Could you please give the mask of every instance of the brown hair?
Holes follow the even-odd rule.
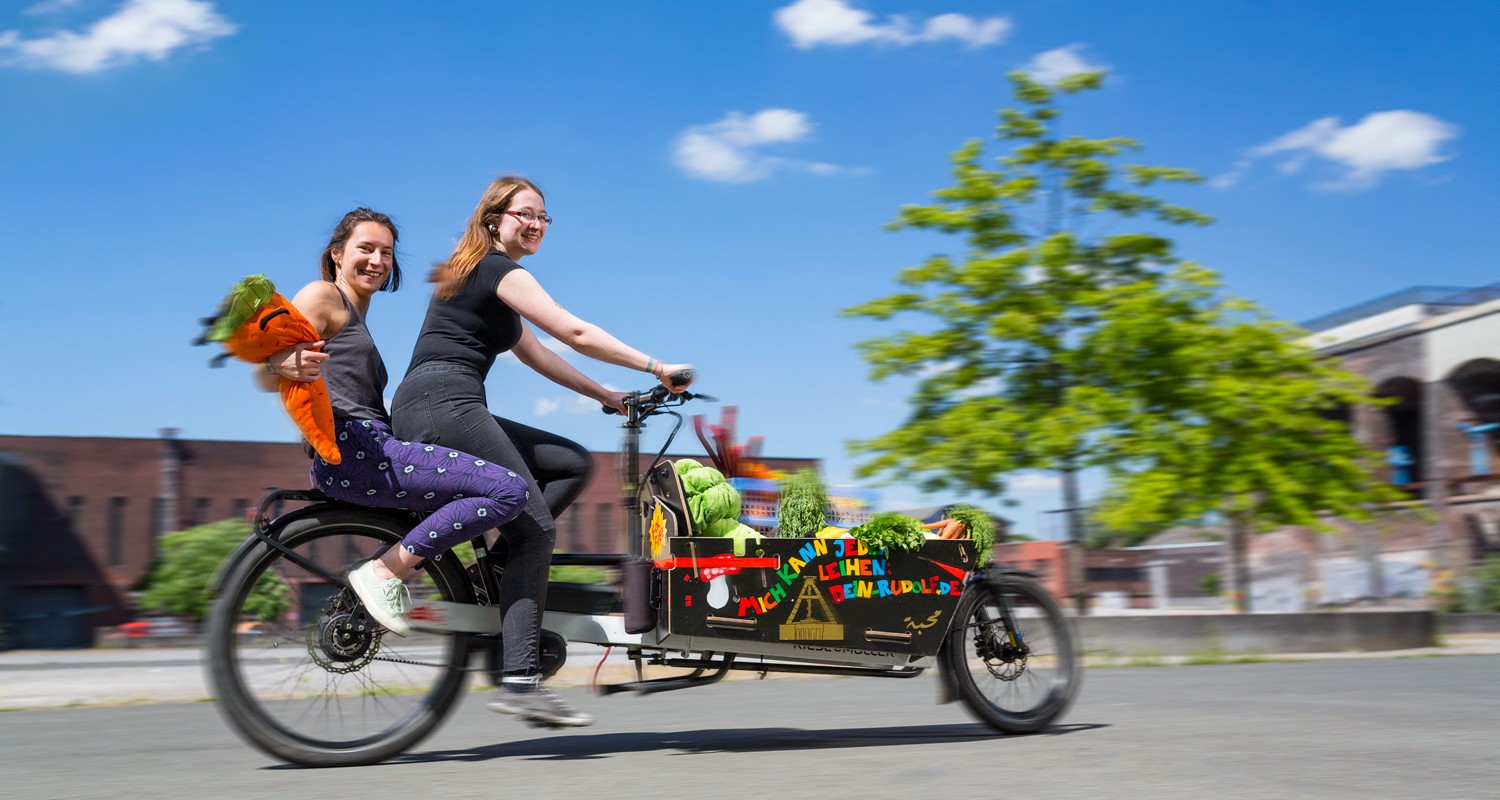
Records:
[[[363,207],[347,212],[335,227],[321,255],[321,273],[324,280],[334,282],[337,275],[337,266],[333,259],[332,254],[346,245],[358,224],[365,222],[373,222],[384,226],[391,232],[393,242],[400,240],[396,226],[389,216]],[[391,262],[391,270],[379,289],[393,292],[398,289],[401,281],[401,273],[397,259],[393,251]]]
[[[455,296],[472,271],[493,247],[493,237],[489,229],[491,225],[497,225],[501,214],[507,210],[517,192],[528,189],[542,196],[541,190],[529,180],[515,176],[502,176],[491,183],[482,196],[461,238],[446,263],[439,265],[432,275],[437,284],[436,295],[442,299],[450,299]]]

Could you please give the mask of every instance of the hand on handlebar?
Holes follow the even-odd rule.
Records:
[[[622,393],[618,392],[611,392],[600,398],[602,406],[601,411],[607,414],[628,414],[628,403],[644,404],[656,407],[669,398],[679,397],[685,400],[692,399],[696,396],[684,390],[696,379],[696,371],[684,365],[667,365],[681,367],[682,369],[665,373],[659,385],[647,391]],[[708,401],[713,399],[704,395],[695,395]]]
[[[674,394],[679,393],[686,389],[696,377],[696,373],[689,364],[674,364],[662,363],[658,368],[658,374],[661,384]],[[681,383],[674,382],[674,377],[679,379],[686,378]]]
[[[623,415],[626,414],[625,398],[630,393],[624,392],[611,392],[601,399],[604,413],[611,413]]]

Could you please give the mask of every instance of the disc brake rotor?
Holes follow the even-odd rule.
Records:
[[[306,645],[310,656],[317,665],[328,672],[345,674],[361,670],[374,660],[379,650],[384,630],[370,619],[361,607],[349,608],[340,595],[314,621],[305,627]]]
[[[1023,675],[1027,668],[1027,655],[1024,649],[1012,644],[1005,628],[1000,625],[987,625],[980,628],[975,640],[976,654],[984,661],[986,668],[996,679],[1007,682],[1014,681]]]

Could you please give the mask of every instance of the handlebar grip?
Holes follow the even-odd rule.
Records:
[[[696,378],[696,371],[692,369],[685,369],[668,375],[667,378],[675,388],[685,386]],[[641,394],[650,395],[653,399],[660,400],[667,396],[659,383],[652,391]],[[608,406],[601,406],[601,412],[607,415],[617,415],[621,413]],[[691,399],[692,395],[684,393],[685,399]],[[659,398],[656,393],[660,393]]]

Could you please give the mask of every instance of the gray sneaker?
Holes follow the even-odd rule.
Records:
[[[504,688],[498,689],[486,706],[490,711],[517,716],[527,720],[534,720],[557,726],[578,727],[592,725],[595,721],[594,717],[576,710],[551,691],[541,686],[532,690],[522,692],[512,691]]]
[[[410,595],[405,583],[399,579],[382,580],[373,573],[374,561],[367,561],[348,574],[350,586],[374,620],[399,636],[407,636],[411,630],[406,615],[410,607]]]

